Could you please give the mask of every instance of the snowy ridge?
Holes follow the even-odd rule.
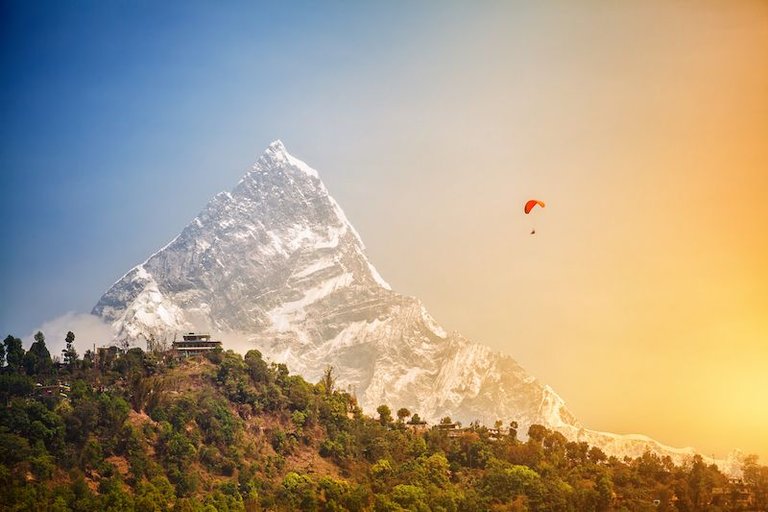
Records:
[[[274,166],[289,166],[299,170],[311,177],[319,179],[319,173],[301,160],[289,154],[281,140],[278,139],[269,144],[269,145],[261,159],[269,162],[269,167],[260,166],[256,163],[252,169],[258,172],[264,172],[264,170]]]
[[[268,357],[284,364],[310,381],[317,381],[328,364],[336,368],[339,388],[353,390],[365,411],[372,412],[384,402],[394,409],[406,407],[432,423],[445,416],[467,423],[476,419],[490,426],[495,420],[517,421],[522,434],[535,422],[562,432],[566,437],[599,446],[610,455],[639,457],[646,449],[679,461],[694,454],[691,448],[674,449],[640,435],[623,436],[586,429],[571,414],[562,398],[527,372],[514,359],[463,338],[459,333],[447,333],[418,299],[394,293],[367,258],[363,241],[312,167],[288,153],[281,141],[274,141],[231,191],[219,193],[171,242],[120,278],[100,299],[92,311],[113,325],[117,339],[140,343],[142,338],[171,339],[181,331],[207,331],[223,340],[242,340]]]

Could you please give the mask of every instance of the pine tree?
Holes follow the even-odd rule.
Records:
[[[35,342],[32,343],[29,350],[23,357],[23,365],[28,375],[39,374],[45,374],[49,373],[53,366],[53,362],[45,343],[45,338],[42,332],[38,331],[34,336]]]
[[[78,359],[78,355],[75,349],[73,344],[75,339],[75,335],[72,331],[68,331],[65,339],[66,347],[62,351],[62,356],[63,362],[70,371],[76,364]]]
[[[328,365],[323,372],[323,376],[320,381],[327,396],[332,395],[335,387],[336,379],[333,366]]]
[[[22,364],[25,353],[23,348],[21,339],[15,337],[9,334],[4,340],[5,356],[9,369],[13,371],[18,371]]]

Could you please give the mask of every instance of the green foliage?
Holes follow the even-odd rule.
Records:
[[[213,510],[217,512],[245,512],[245,507],[242,496],[232,484],[227,483],[222,485],[212,493],[208,494],[204,500],[205,510]]]
[[[42,332],[38,331],[34,336],[35,341],[31,345],[29,350],[24,354],[22,362],[25,370],[28,375],[47,375],[52,371],[53,363],[49,352],[45,343],[45,338]]]
[[[34,400],[27,400],[16,398],[5,408],[0,411],[0,429],[8,433],[17,435],[26,439],[30,446],[36,447],[40,442],[45,450],[58,450],[63,446],[65,426],[61,416],[46,407],[42,402]]]
[[[85,397],[73,401],[73,410],[64,418],[66,430],[66,439],[75,445],[76,448],[82,446],[91,431],[95,431],[97,426],[100,422],[100,410],[98,402],[94,399],[86,399]]]
[[[425,469],[426,478],[429,483],[442,487],[447,485],[450,475],[449,464],[447,459],[443,453],[435,453],[424,459],[419,459]]]
[[[273,431],[271,437],[271,444],[275,452],[281,455],[287,455],[291,453],[293,449],[294,445],[293,439],[282,430],[278,429]]]
[[[379,421],[384,427],[392,422],[392,416],[390,408],[387,405],[383,404],[377,408],[377,412],[379,415]]]
[[[333,395],[327,396],[318,404],[318,414],[320,422],[332,429],[340,430],[344,430],[348,429],[349,419],[347,415],[348,408],[351,404],[351,396],[341,393],[334,393]]]
[[[70,371],[74,369],[78,361],[78,355],[74,347],[75,334],[71,331],[68,331],[65,340],[65,347],[62,351],[62,361],[66,368]]]
[[[134,499],[132,495],[126,491],[125,487],[118,477],[114,477],[102,481],[99,486],[100,502],[101,510],[108,512],[118,512],[134,509]]]
[[[546,435],[547,435],[547,430],[543,425],[534,424],[529,427],[528,433],[529,441],[536,444],[542,444]]]
[[[332,395],[335,388],[336,378],[333,366],[329,365],[325,368],[322,378],[319,383],[321,389],[323,393],[327,396]]]
[[[16,372],[22,367],[23,360],[25,353],[22,344],[22,340],[11,335],[8,335],[4,340],[4,348],[5,358],[9,370]]]
[[[240,422],[231,412],[226,403],[216,399],[211,396],[205,396],[197,407],[197,411],[195,418],[197,424],[201,430],[204,437],[204,441],[208,444],[216,445],[221,448],[225,448],[234,442],[237,434],[241,427]]]
[[[183,431],[179,431],[168,428],[168,423],[161,427],[161,432],[157,448],[165,463],[170,467],[183,468],[189,465],[195,459],[197,451],[187,435]]]
[[[292,411],[302,411],[307,410],[314,397],[313,394],[313,387],[302,378],[298,376],[287,376],[282,382],[284,393],[286,395],[288,408]]]
[[[398,484],[393,489],[390,495],[391,501],[403,509],[411,511],[426,512],[430,510],[426,502],[426,494],[423,489],[417,486],[405,484]]]
[[[137,512],[158,512],[165,511],[170,509],[175,499],[175,491],[173,487],[166,477],[162,476],[158,476],[148,481],[142,481],[136,487],[135,507]]]
[[[768,510],[768,466],[761,466],[757,463],[759,458],[755,455],[750,455],[745,458],[743,465],[743,478],[746,485],[754,497],[754,502],[757,510]]]
[[[157,408],[165,398],[167,389],[169,385],[167,379],[162,376],[146,376],[136,373],[131,376],[130,381],[130,400],[131,406],[136,412],[151,411]]]
[[[371,466],[371,473],[375,478],[380,479],[387,478],[392,472],[392,466],[388,459],[379,459],[376,463]]]
[[[518,442],[513,421],[510,435],[502,436],[475,422],[460,431],[436,428],[417,433],[404,422],[411,412],[401,407],[394,422],[388,405],[380,406],[376,420],[362,415],[353,397],[336,389],[332,369],[316,386],[288,373],[285,365],[268,364],[255,349],[244,357],[228,350],[203,359],[173,360],[167,354],[131,349],[97,365],[77,364],[65,368],[72,387],[67,398],[38,396],[34,383],[52,377],[40,365],[45,340],[40,336],[32,356],[19,358],[12,335],[3,344],[7,357],[10,346],[13,360],[29,363],[35,377],[25,375],[21,364],[0,370],[0,501],[7,510],[254,511],[258,510],[361,511],[428,511],[453,512],[519,510],[568,512],[629,510],[720,511],[739,510],[734,497],[748,493],[757,509],[765,509],[768,501],[768,470],[753,457],[745,461],[743,487],[731,483],[713,466],[709,466],[698,456],[682,467],[651,453],[620,461],[587,444],[569,441],[563,435],[539,425],[531,425],[527,442]],[[421,424],[415,413],[409,424]]]
[[[254,382],[265,384],[269,383],[271,381],[272,377],[268,364],[264,360],[261,353],[257,350],[254,349],[247,352],[244,358],[244,361],[248,370],[249,375]]]
[[[522,496],[534,492],[540,484],[541,477],[537,472],[525,466],[515,465],[496,459],[492,459],[489,463],[481,484],[485,494],[493,500],[497,502],[503,502],[511,500],[518,496]]]
[[[298,429],[302,428],[306,425],[308,417],[304,412],[296,410],[292,413],[291,417],[293,425]]]
[[[312,511],[318,509],[318,498],[314,483],[308,475],[304,475],[293,472],[289,472],[284,478],[278,493],[279,498],[284,504],[288,506],[287,510],[295,510]]]
[[[34,382],[30,377],[16,373],[4,373],[0,375],[0,404],[7,405],[10,399],[14,397],[22,397],[30,395],[34,389]]]

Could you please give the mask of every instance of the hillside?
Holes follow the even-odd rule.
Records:
[[[0,499],[3,510],[134,510],[219,511],[290,510],[460,511],[505,510],[569,511],[650,510],[765,510],[768,491],[768,469],[747,458],[744,484],[733,484],[715,467],[694,456],[682,466],[648,452],[637,459],[608,457],[598,448],[567,440],[563,435],[539,425],[530,426],[525,443],[517,439],[516,424],[487,427],[476,423],[460,428],[445,417],[442,425],[421,425],[417,411],[392,411],[383,403],[377,419],[362,414],[353,396],[337,389],[332,368],[315,385],[289,373],[286,365],[267,363],[255,349],[242,356],[230,351],[185,359],[168,352],[102,350],[79,357],[73,352],[65,353],[64,364],[53,364],[41,335],[26,354],[10,337],[6,338],[7,362],[0,375]]]

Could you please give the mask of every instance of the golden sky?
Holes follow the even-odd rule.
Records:
[[[437,319],[447,327],[510,354],[561,394],[577,417],[590,428],[627,433],[640,432],[675,446],[690,446],[722,458],[734,447],[768,456],[768,152],[768,4],[756,2],[642,2],[635,5],[594,2],[591,7],[536,8],[524,13],[500,7],[494,15],[471,18],[462,31],[422,37],[419,52],[395,68],[419,76],[416,89],[393,89],[400,109],[383,111],[369,149],[347,157],[349,168],[374,169],[365,185],[331,176],[331,186],[368,243],[372,259],[395,288],[422,298]],[[548,206],[526,218],[520,210],[530,196],[544,200]],[[378,134],[398,131],[387,149]],[[386,197],[399,196],[397,209]]]

